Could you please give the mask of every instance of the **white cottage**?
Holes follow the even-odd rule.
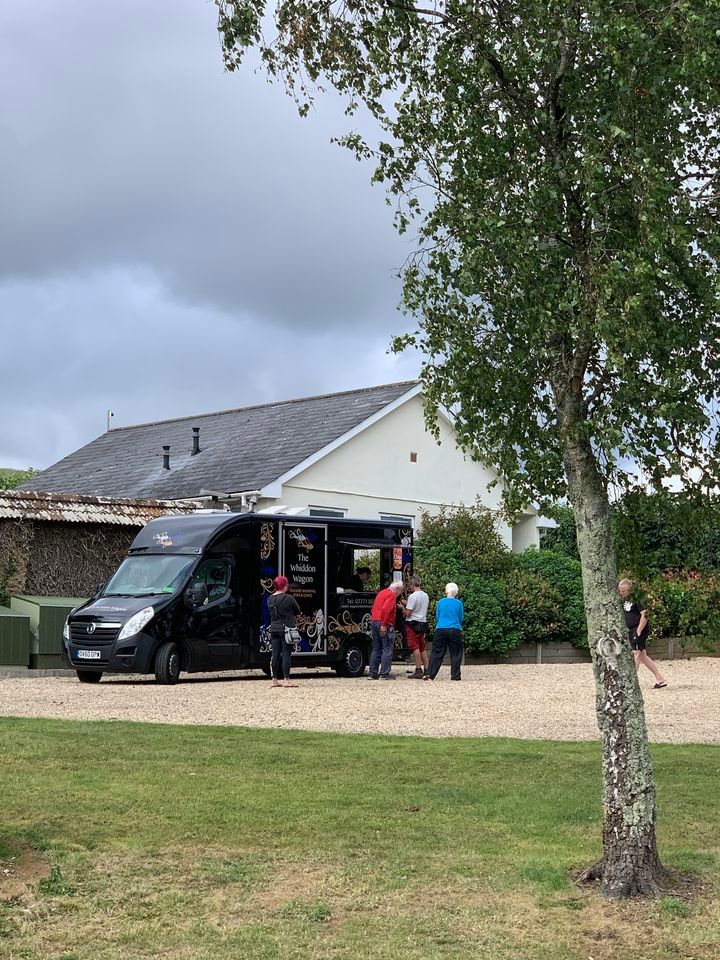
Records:
[[[113,429],[29,480],[22,489],[67,494],[188,501],[271,512],[395,520],[417,526],[422,511],[437,513],[443,505],[473,503],[477,497],[492,510],[500,509],[501,486],[494,471],[465,457],[456,445],[451,420],[440,416],[440,444],[426,431],[420,386],[414,382],[406,382]],[[538,543],[544,522],[531,506],[513,528],[501,520],[498,526],[507,545],[517,552]]]

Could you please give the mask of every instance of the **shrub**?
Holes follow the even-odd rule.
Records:
[[[676,638],[684,650],[691,642],[708,651],[717,649],[720,638],[720,579],[716,576],[700,574],[696,571],[671,571],[654,578],[647,585],[639,584],[648,608],[651,627],[662,636]]]
[[[505,581],[507,609],[512,631],[518,638],[518,642],[533,643],[556,642],[564,638],[562,604],[562,597],[543,577],[532,571],[518,566],[509,573]]]
[[[477,505],[443,510],[436,516],[423,515],[421,531],[415,542],[414,567],[431,599],[429,618],[432,628],[436,602],[445,595],[445,584],[451,581],[458,583],[466,611],[464,630],[465,646],[469,653],[505,656],[517,645],[518,639],[508,618],[504,587],[498,575],[510,569],[513,559],[497,530],[494,516],[485,508]]]
[[[560,504],[555,504],[544,511],[547,516],[556,521],[557,527],[546,532],[540,543],[541,551],[552,551],[560,553],[579,561],[579,555],[577,545],[576,528],[572,507]]]
[[[559,634],[559,639],[570,642],[583,649],[588,649],[587,629],[583,596],[582,573],[580,562],[568,555],[554,550],[538,550],[531,548],[517,558],[517,562],[522,568],[531,570],[545,579],[551,587],[557,591],[561,598],[561,608],[562,624]]]
[[[471,653],[506,657],[517,645],[520,639],[509,618],[505,586],[501,579],[512,567],[512,556],[498,533],[494,517],[486,508],[477,505],[443,510],[438,516],[423,515],[421,532],[415,542],[414,565],[431,599],[429,625],[433,624],[436,601],[444,596],[446,582],[457,581],[466,612],[464,635],[466,650]]]
[[[29,468],[26,470],[17,470],[3,467],[0,471],[0,491],[14,489],[29,479],[36,475],[39,471],[33,468]]]
[[[443,596],[447,581],[457,581],[466,610],[465,642],[468,652],[502,657],[507,655],[522,642],[558,642],[568,639],[579,645],[587,645],[579,562],[560,552],[535,550],[521,558],[515,557],[505,545],[497,530],[494,515],[477,504],[470,508],[462,507],[444,510],[436,517],[424,516],[421,531],[415,542],[414,565],[431,599],[430,624],[432,628],[436,600]]]
[[[464,636],[466,651],[475,654],[489,654],[495,656],[507,656],[520,643],[520,637],[509,618],[506,591],[502,582],[494,578],[476,576],[470,576],[463,586],[461,597],[465,605],[466,613]]]
[[[477,501],[475,505],[444,508],[435,517],[423,513],[421,532],[418,539],[418,556],[430,555],[435,548],[443,547],[449,543],[453,544],[457,558],[461,558],[463,566],[470,570],[493,577],[512,567],[512,556],[497,529],[496,516]],[[445,582],[452,578],[447,577]]]
[[[415,572],[421,577],[423,588],[430,598],[432,611],[436,601],[445,595],[445,585],[452,581],[464,586],[470,575],[470,571],[461,557],[458,545],[450,539],[427,543],[422,533],[415,542],[413,565]]]
[[[697,493],[662,491],[648,494],[644,491],[634,491],[625,495],[613,509],[613,529],[619,565],[632,570],[643,579],[650,579],[670,568],[681,568],[707,573],[717,572],[720,568],[720,498],[701,495]]]
[[[627,492],[612,508],[612,525],[619,567],[631,570],[646,581],[670,568],[691,569],[706,573],[720,572],[720,497],[703,495],[696,492],[673,492],[665,490],[649,493],[644,490]],[[545,534],[540,545],[541,551],[552,550],[578,559],[575,527],[572,509],[564,504],[554,504],[543,511],[559,525]]]

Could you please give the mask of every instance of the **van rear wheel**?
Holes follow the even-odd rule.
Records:
[[[103,672],[92,671],[76,670],[78,680],[82,683],[87,683],[91,684],[100,682],[103,675]]]
[[[350,643],[344,647],[342,661],[337,665],[336,670],[339,676],[350,678],[355,678],[363,675],[368,661],[367,653],[367,649],[365,645],[356,643]]]
[[[177,645],[172,642],[167,642],[160,647],[156,656],[155,665],[155,677],[157,683],[165,685],[172,685],[177,683],[180,675],[180,656]]]

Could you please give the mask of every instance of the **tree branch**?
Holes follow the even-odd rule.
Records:
[[[557,34],[559,48],[561,53],[560,61],[556,72],[550,85],[546,99],[546,105],[552,108],[552,116],[556,126],[559,126],[562,116],[564,112],[560,105],[560,89],[567,70],[570,58],[568,47],[561,30]]]
[[[426,8],[416,7],[410,4],[397,3],[392,0],[386,0],[386,5],[397,10],[408,13],[414,13],[421,16],[427,16],[434,17],[444,24],[447,24],[451,19],[447,13]]]

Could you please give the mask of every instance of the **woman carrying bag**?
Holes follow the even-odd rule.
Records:
[[[272,650],[271,665],[272,686],[297,687],[290,680],[291,654],[298,636],[296,625],[296,617],[301,611],[295,598],[287,592],[289,584],[287,577],[279,576],[272,581],[276,591],[268,598],[268,607],[270,614],[270,629]]]

